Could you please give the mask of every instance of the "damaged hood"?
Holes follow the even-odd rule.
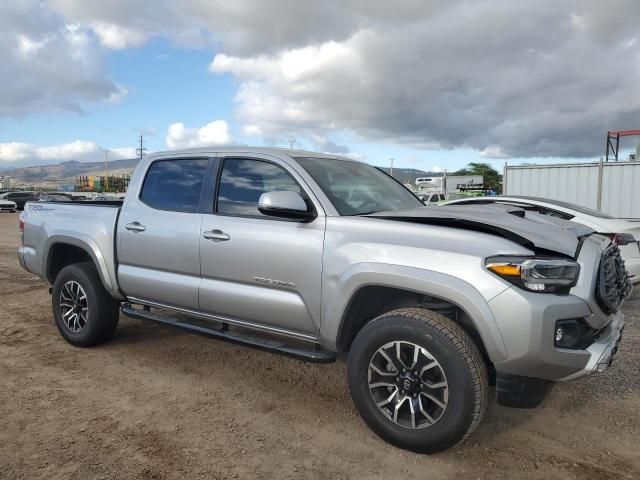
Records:
[[[408,210],[386,211],[364,215],[368,217],[473,230],[500,236],[515,242],[532,250],[555,252],[571,257],[576,253],[581,237],[592,234],[594,230],[580,224],[532,212],[516,207],[498,204],[484,205],[465,205],[416,208]]]

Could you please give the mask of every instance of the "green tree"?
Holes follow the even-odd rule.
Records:
[[[467,167],[453,173],[452,175],[479,175],[483,176],[484,185],[498,193],[501,193],[502,187],[502,175],[488,163],[478,163],[472,162],[467,165]]]

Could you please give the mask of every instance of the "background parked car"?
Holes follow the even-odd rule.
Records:
[[[446,201],[446,196],[442,193],[420,193],[416,195],[422,200],[425,205],[433,205]]]
[[[39,200],[40,201],[56,202],[57,201],[73,201],[73,197],[70,195],[62,193],[44,193],[40,195]]]
[[[477,197],[454,200],[444,203],[448,205],[493,204],[498,203],[520,207],[527,210],[554,217],[576,222],[591,228],[600,233],[608,235],[612,239],[622,234],[631,234],[635,240],[619,247],[632,283],[640,283],[640,219],[621,219],[584,207],[556,200],[522,196],[494,196],[492,197]]]
[[[15,202],[7,200],[4,200],[0,199],[0,212],[16,212],[17,208],[17,206]]]
[[[7,200],[15,202],[18,210],[23,210],[26,203],[30,201],[35,201],[38,199],[35,192],[7,192],[0,195],[0,200]]]

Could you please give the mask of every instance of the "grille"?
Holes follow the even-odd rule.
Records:
[[[622,303],[630,294],[632,289],[632,285],[628,277],[624,262],[616,245],[610,245],[603,253],[599,270],[599,277],[597,291],[597,299],[600,306],[606,314],[614,313],[618,310]]]

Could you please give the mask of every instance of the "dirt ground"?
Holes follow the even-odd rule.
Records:
[[[142,478],[147,479],[233,478],[286,479],[450,478],[611,479],[640,477],[640,290],[626,304],[627,326],[621,350],[612,369],[603,374],[557,387],[541,407],[534,410],[512,410],[492,404],[482,425],[464,444],[449,452],[430,456],[411,454],[385,444],[366,428],[354,409],[347,390],[344,363],[315,365],[178,331],[169,327],[122,317],[114,340],[92,350],[72,347],[60,338],[53,323],[47,285],[19,268],[15,255],[18,239],[16,214],[0,214],[0,479]]]

